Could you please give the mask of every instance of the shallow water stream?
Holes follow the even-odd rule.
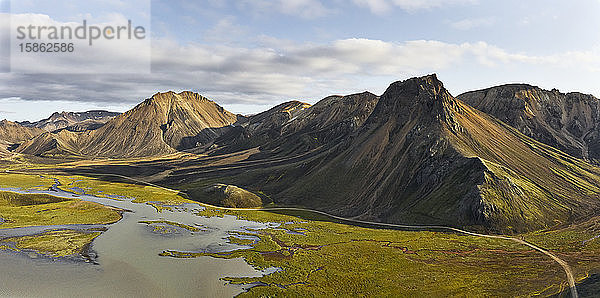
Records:
[[[47,191],[23,191],[16,189],[0,189],[24,193],[44,193],[61,197],[81,199],[131,211],[123,213],[123,219],[113,225],[107,225],[108,229],[92,243],[92,249],[97,255],[97,265],[65,259],[48,258],[29,254],[0,251],[0,296],[90,296],[113,297],[125,296],[156,297],[230,297],[243,291],[241,286],[227,284],[219,278],[227,276],[261,276],[264,272],[258,272],[241,259],[224,260],[207,257],[188,259],[180,259],[158,256],[165,250],[190,251],[224,251],[236,249],[240,246],[227,243],[226,238],[230,232],[241,231],[246,232],[266,228],[269,224],[240,220],[231,216],[206,218],[197,216],[192,212],[204,208],[196,204],[187,204],[160,213],[150,205],[132,203],[130,199],[117,200],[84,195],[78,195],[55,188]],[[18,235],[28,235],[50,230],[70,228],[83,229],[87,226],[53,226],[0,230],[0,238]],[[196,227],[200,230],[193,232],[183,228],[166,224],[144,224],[139,221],[170,221]]]

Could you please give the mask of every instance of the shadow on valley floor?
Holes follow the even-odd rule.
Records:
[[[595,274],[590,274],[587,278],[577,284],[577,291],[580,298],[593,297],[600,297],[600,273],[593,273]],[[552,296],[553,297],[560,298],[571,297],[570,289],[565,289],[564,291],[556,295]]]
[[[170,168],[165,166],[151,165],[145,165],[141,166],[133,165],[106,165],[102,166],[85,166],[74,168],[59,168],[56,170],[64,172],[70,175],[80,175],[84,176],[90,173],[107,174],[111,174],[118,173],[119,175],[135,177],[145,177],[155,175],[169,169]]]
[[[133,178],[138,177],[145,181],[144,177],[148,177],[161,171],[156,168],[148,167],[139,167],[127,165],[109,165],[105,166],[84,167],[72,168],[64,168],[51,171],[46,169],[33,170],[29,172],[37,172],[46,174],[75,175],[93,178],[103,181],[118,183],[124,183],[143,186],[148,185],[140,181],[137,181],[123,177],[111,176],[115,174]],[[351,220],[344,220],[308,210],[290,210],[283,209],[279,210],[260,210],[264,212],[282,215],[293,216],[303,220],[327,222],[343,224],[367,228],[399,230],[404,231],[423,231],[425,228],[419,228],[384,226],[377,224],[362,223]],[[159,182],[151,182],[155,185],[171,189],[179,190],[178,195],[189,200],[210,205],[219,205],[207,199],[201,193],[203,188],[210,184],[213,179],[203,179],[203,184],[192,189],[185,190],[181,190],[172,185]],[[256,193],[262,198],[265,203],[264,208],[302,208],[305,206],[274,204],[271,198],[261,193]],[[448,230],[444,228],[427,228],[427,230],[448,233]],[[226,182],[222,175],[218,175],[215,181]],[[439,225],[440,223],[430,222],[432,223],[419,223],[422,224]],[[471,231],[479,227],[470,226]],[[411,225],[411,223],[400,223],[402,224]]]

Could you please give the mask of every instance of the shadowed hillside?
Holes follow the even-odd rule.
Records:
[[[373,112],[360,128],[340,142],[336,142],[306,158],[278,163],[272,167],[264,166],[223,179],[257,190],[263,190],[279,203],[308,206],[348,217],[403,223],[433,223],[478,227],[499,231],[516,232],[551,226],[590,216],[599,208],[600,170],[535,140],[452,97],[434,75],[393,83],[380,98]],[[297,143],[296,139],[282,137],[278,148]],[[218,170],[208,177],[219,177]],[[223,171],[229,175],[236,171]],[[176,171],[173,175],[185,175]]]
[[[328,96],[312,106],[298,102],[289,102],[275,107],[267,111],[251,117],[244,123],[238,126],[235,130],[219,139],[216,143],[225,148],[217,153],[230,152],[258,147],[262,149],[263,155],[256,155],[261,157],[270,156],[291,156],[304,153],[319,147],[328,145],[342,139],[362,126],[373,110],[379,97],[368,92],[345,96]]]

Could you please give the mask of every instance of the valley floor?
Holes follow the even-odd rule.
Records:
[[[241,296],[303,295],[338,296],[372,295],[381,296],[529,296],[540,295],[545,296],[568,292],[568,284],[562,267],[549,257],[527,246],[508,240],[487,238],[435,231],[406,231],[360,227],[337,222],[331,218],[304,211],[274,211],[226,210],[207,206],[196,215],[204,218],[219,217],[230,215],[256,222],[277,223],[252,235],[241,232],[230,232],[224,240],[230,243],[241,245],[241,249],[225,252],[194,252],[169,250],[167,246],[161,255],[166,258],[218,258],[229,259],[242,258],[256,269],[280,268],[276,272],[260,277],[225,277],[223,281],[253,286]],[[160,211],[167,212],[179,204],[190,202],[178,194],[159,187],[110,181],[91,177],[58,175],[20,174],[10,171],[0,174],[0,188],[46,189],[60,180],[62,189],[105,197],[131,197],[138,203],[150,204]],[[40,220],[46,224],[108,224],[119,219],[119,211],[96,204],[87,204],[73,200],[56,202],[44,197],[32,199],[31,195],[17,196],[9,192],[3,192],[0,207],[1,229],[40,225]],[[548,250],[567,262],[573,269],[576,280],[582,281],[600,269],[600,238],[596,220],[559,230],[538,232],[519,236]],[[85,248],[102,230],[41,233],[33,236],[2,239],[2,250],[35,251],[57,258],[84,253]],[[185,224],[164,222],[165,227],[186,228]],[[582,294],[592,287],[586,284]]]

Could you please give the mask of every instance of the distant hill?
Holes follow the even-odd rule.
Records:
[[[39,155],[75,155],[89,157],[109,157],[120,158],[154,156],[168,154],[202,145],[204,143],[210,142],[221,134],[221,130],[237,121],[237,116],[225,110],[213,102],[195,93],[186,91],[179,93],[169,92],[156,94],[138,105],[131,110],[110,120],[104,125],[96,130],[82,132],[60,131],[41,135],[17,148],[20,153]]]
[[[34,127],[27,127],[20,124],[19,123],[6,120],[2,120],[0,123],[0,140],[5,141],[11,143],[18,143],[22,142],[42,133],[44,130]]]
[[[310,107],[310,104],[305,103],[298,101],[290,101],[278,105],[268,110],[252,116],[244,117],[238,117],[238,121],[234,124],[232,129],[226,132],[215,141],[217,145],[216,152],[219,153],[232,152],[261,146],[279,137],[282,133],[282,129],[290,120],[295,118],[304,110]]]
[[[284,103],[264,112],[248,118],[237,125],[236,129],[220,138],[216,142],[219,146],[226,148],[217,152],[227,152],[261,146],[264,153],[283,156],[306,152],[329,143],[335,140],[340,140],[360,127],[372,112],[379,97],[368,92],[344,96],[328,96],[312,106],[308,104],[295,101]]]
[[[21,143],[42,133],[43,133],[43,130],[38,128],[32,127],[27,127],[23,126],[18,123],[5,120],[1,120],[0,123],[0,157],[9,155],[9,148],[17,144]]]
[[[92,111],[82,112],[60,112],[62,113],[54,112],[49,118],[34,122],[25,121],[18,124],[28,127],[34,127],[42,129],[49,132],[64,129],[72,131],[81,131],[97,129],[98,128],[108,121],[119,115],[120,113],[97,110]]]
[[[514,127],[524,134],[576,157],[585,159],[593,163],[600,164],[600,100],[591,95],[576,93],[562,93],[557,90],[548,91],[537,87],[524,84],[514,84],[494,87],[465,93],[457,97],[468,104]]]

